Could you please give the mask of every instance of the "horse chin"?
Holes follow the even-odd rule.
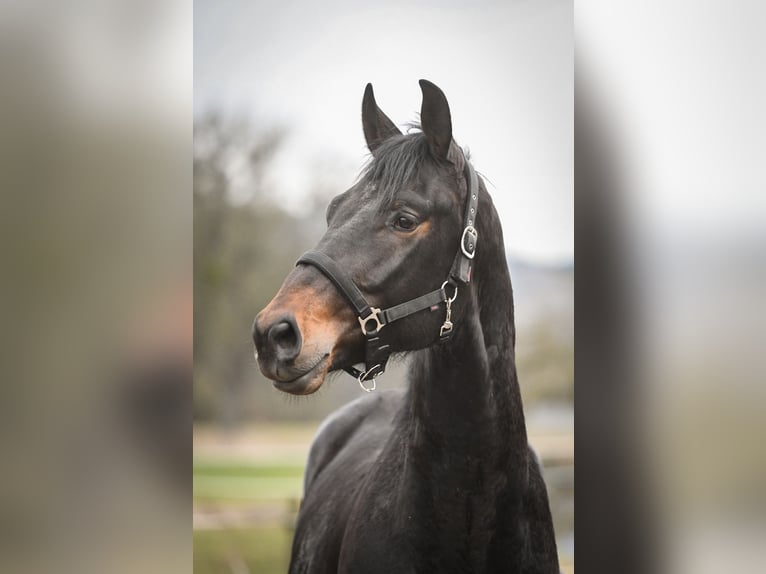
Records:
[[[331,363],[329,355],[322,358],[315,366],[305,373],[294,379],[289,381],[272,381],[273,386],[277,389],[284,392],[298,396],[311,394],[317,391],[322,385],[328,373]]]

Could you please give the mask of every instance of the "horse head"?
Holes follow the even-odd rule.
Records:
[[[363,131],[371,156],[353,187],[333,198],[326,211],[327,229],[315,249],[353,283],[373,310],[389,308],[441,288],[446,282],[464,237],[464,207],[469,186],[465,173],[466,157],[453,139],[450,108],[441,89],[429,82],[421,79],[422,101],[420,129],[403,134],[377,105],[370,83],[366,86],[362,106]],[[314,393],[321,386],[328,373],[364,362],[368,330],[338,285],[315,266],[299,261],[270,303],[255,317],[253,336],[260,370],[279,390],[298,395]],[[376,333],[389,354],[427,348],[440,340],[440,327],[445,323],[444,306],[434,305],[387,324]],[[452,317],[460,318],[461,305],[456,304]]]

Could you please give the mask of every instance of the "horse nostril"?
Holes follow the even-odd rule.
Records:
[[[301,335],[294,318],[292,316],[288,316],[277,322],[269,329],[268,336],[268,340],[278,359],[284,361],[288,361],[294,359],[299,355],[302,344],[302,340]]]
[[[284,321],[273,326],[269,332],[269,338],[272,343],[281,346],[293,346],[295,342],[296,338],[293,328],[288,322]]]

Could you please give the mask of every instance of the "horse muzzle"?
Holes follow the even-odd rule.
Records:
[[[324,277],[312,268],[295,268],[273,300],[257,316],[253,324],[252,334],[258,365],[264,376],[271,380],[277,390],[300,395],[313,393],[320,387],[336,361],[343,361],[349,350],[349,341],[359,339],[358,324],[348,306]]]

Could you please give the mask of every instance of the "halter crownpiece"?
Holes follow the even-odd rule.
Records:
[[[319,251],[307,251],[295,264],[306,264],[315,267],[327,277],[344,296],[354,309],[366,340],[365,355],[365,371],[350,367],[343,369],[357,379],[363,390],[370,392],[376,389],[376,378],[385,371],[388,359],[392,353],[390,345],[381,341],[380,332],[388,324],[418,312],[444,303],[446,307],[446,318],[440,329],[440,341],[447,341],[452,334],[451,307],[458,294],[458,283],[470,284],[472,264],[476,251],[478,236],[476,229],[476,217],[478,209],[478,176],[466,157],[463,175],[466,181],[467,196],[463,222],[463,229],[458,250],[447,278],[438,289],[416,298],[383,310],[371,306],[352,279],[346,274],[332,258]]]

